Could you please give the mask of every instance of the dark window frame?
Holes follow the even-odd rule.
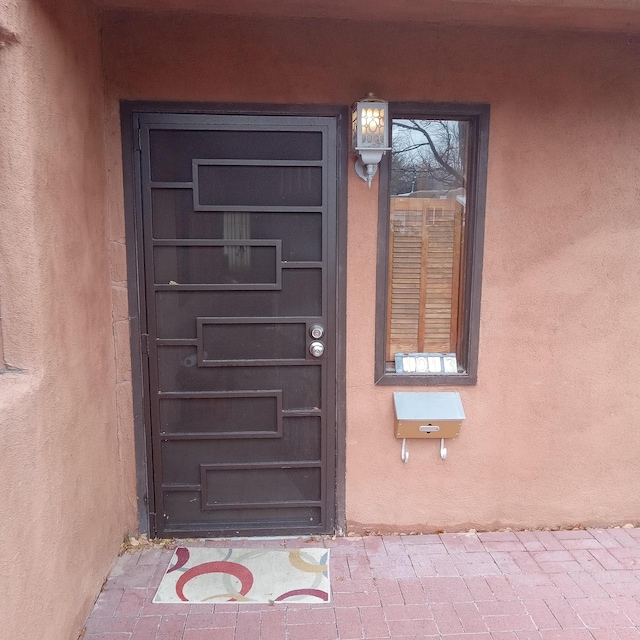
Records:
[[[486,104],[430,103],[393,103],[389,104],[389,127],[394,119],[456,119],[469,121],[469,138],[470,144],[467,200],[468,206],[467,230],[465,235],[466,251],[466,262],[462,266],[466,274],[465,301],[458,359],[465,366],[466,372],[455,374],[398,374],[386,370],[386,335],[389,265],[389,247],[390,186],[391,164],[390,154],[386,154],[380,164],[376,296],[375,383],[382,385],[472,385],[477,383],[480,312],[488,154],[490,105]]]

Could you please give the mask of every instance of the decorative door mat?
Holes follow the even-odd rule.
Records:
[[[154,603],[221,603],[225,602],[246,603],[307,603],[330,602],[329,550],[322,548],[289,549],[205,548],[177,547],[171,561],[153,600]]]

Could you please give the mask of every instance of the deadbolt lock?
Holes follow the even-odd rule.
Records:
[[[324,336],[324,329],[322,325],[318,324],[313,324],[309,329],[309,334],[313,339],[318,340]]]
[[[323,342],[315,341],[310,344],[309,349],[310,354],[315,357],[318,358],[322,356],[324,352],[324,347]]]

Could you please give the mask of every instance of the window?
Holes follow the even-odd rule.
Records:
[[[391,104],[391,152],[386,154],[381,165],[378,249],[376,381],[381,384],[472,384],[476,383],[488,136],[489,106],[483,105]]]

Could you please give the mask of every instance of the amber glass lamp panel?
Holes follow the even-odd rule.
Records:
[[[386,353],[387,371],[393,371],[397,354],[418,353],[457,354],[458,373],[464,372],[464,363],[460,363],[459,350],[464,295],[465,233],[467,204],[468,122],[455,120],[392,119],[392,128],[389,236],[389,248]]]

